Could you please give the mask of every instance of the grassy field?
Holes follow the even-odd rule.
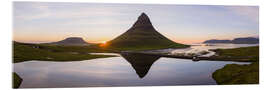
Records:
[[[230,49],[216,49],[212,51],[216,52],[217,56],[213,56],[216,58],[220,58],[226,60],[239,61],[254,62],[258,61],[259,59],[259,46],[254,46],[250,47],[245,47]]]
[[[250,61],[253,63],[246,65],[228,64],[226,65],[222,68],[215,71],[212,75],[213,79],[216,80],[217,84],[258,84],[259,82],[259,46],[254,46],[256,47],[247,47],[232,49],[218,49],[217,51],[220,57],[230,57],[231,59],[245,58],[246,61]]]
[[[213,73],[213,78],[215,79],[218,84],[258,84],[259,82],[259,63],[257,62],[255,62],[249,65],[241,65],[233,64],[229,64],[225,66],[221,69],[217,70]]]
[[[114,57],[110,55],[91,55],[87,53],[96,52],[105,52],[105,50],[102,50],[94,47],[88,46],[65,46],[47,45],[30,44],[26,44],[14,42],[13,47],[13,61],[14,63],[26,61],[30,60],[34,60],[53,61],[75,61],[93,59],[97,58]]]
[[[14,71],[13,73],[13,88],[19,88],[20,85],[23,79],[20,77],[19,78],[19,74],[18,76]]]

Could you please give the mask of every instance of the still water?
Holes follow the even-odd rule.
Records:
[[[19,63],[14,64],[14,71],[24,80],[19,88],[40,88],[47,87],[51,88],[60,87],[75,87],[108,86],[130,86],[169,85],[212,85],[217,83],[212,79],[212,73],[216,70],[221,68],[225,65],[234,63],[239,64],[247,64],[249,63],[240,62],[218,61],[202,61],[194,62],[191,60],[160,57],[141,55],[128,55],[122,55],[122,57],[116,57],[95,59],[82,61],[66,62],[37,61],[30,61]]]
[[[80,61],[64,62],[40,61],[30,61],[18,63],[14,63],[14,70],[23,80],[19,88],[41,88],[46,87],[46,88],[69,87],[87,87],[110,86],[141,86],[174,85],[213,85],[217,83],[212,78],[212,73],[216,70],[221,68],[227,64],[250,64],[247,62],[242,62],[220,61],[199,61],[195,62],[191,60],[186,59],[168,58],[164,57],[152,56],[141,54],[123,54],[121,55],[117,55],[118,57],[103,58]],[[179,53],[184,52],[205,50],[221,48],[232,48],[252,46],[258,46],[255,44],[217,44],[213,45],[194,45],[187,49],[175,49],[159,50],[161,51]],[[99,54],[112,55],[112,53],[90,53],[93,54]]]

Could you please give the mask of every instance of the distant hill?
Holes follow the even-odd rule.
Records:
[[[205,43],[231,43],[231,40],[223,40],[211,39],[213,40],[209,40],[202,42]]]
[[[90,43],[87,43],[87,42],[82,39],[84,38],[78,37],[69,37],[65,39],[57,42],[47,43],[50,44],[63,45],[87,45]]]
[[[215,40],[217,39],[207,40],[202,43],[225,43],[240,44],[258,44],[259,43],[259,39],[258,38],[250,37],[246,37],[244,38],[236,38],[232,40]]]
[[[248,37],[246,38],[234,38],[236,39],[232,40],[232,43],[237,44],[255,44],[259,43],[259,39],[258,38]]]
[[[142,13],[138,18],[137,20],[130,29],[129,28],[126,32],[112,40],[108,42],[107,41],[107,46],[110,47],[126,49],[143,49],[141,50],[148,49],[154,49],[171,48],[175,48],[173,47],[180,48],[187,47],[187,45],[180,44],[172,41],[167,38],[161,34],[153,27],[151,22],[148,16],[144,13]]]

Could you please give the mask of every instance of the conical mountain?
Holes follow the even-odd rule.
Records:
[[[148,49],[156,49],[169,48],[178,47],[176,48],[186,47],[186,45],[176,43],[170,40],[158,32],[153,26],[148,16],[144,13],[142,13],[138,18],[138,19],[133,25],[131,28],[121,35],[112,40],[107,43],[109,47],[124,48],[130,48],[143,49],[141,50]]]

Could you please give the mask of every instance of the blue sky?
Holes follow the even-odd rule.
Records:
[[[211,39],[231,39],[239,37],[259,37],[259,7],[255,6],[219,6],[197,5],[170,5],[148,4],[115,4],[93,3],[62,3],[50,2],[52,3],[44,2],[13,2],[13,8],[14,22],[13,29],[14,33],[12,38],[16,41],[37,43],[38,42],[49,42],[61,40],[67,37],[82,37],[89,42],[101,42],[108,41],[127,31],[137,19],[138,16],[144,11],[149,17],[157,31],[158,31],[170,39],[180,43],[196,43]]]

